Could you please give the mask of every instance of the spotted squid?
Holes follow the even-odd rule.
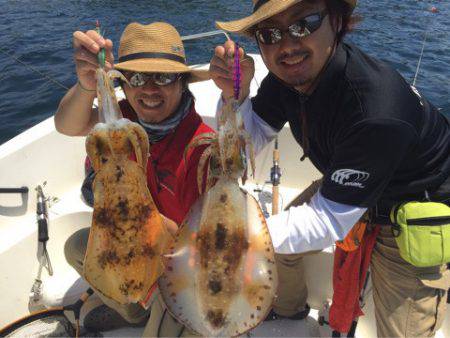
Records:
[[[84,263],[84,277],[96,291],[121,304],[135,303],[144,299],[151,288],[163,271],[161,253],[171,237],[164,224],[147,187],[146,171],[149,152],[149,143],[147,133],[140,125],[123,118],[115,95],[112,77],[119,77],[126,81],[122,74],[117,71],[105,72],[104,68],[98,68],[96,75],[99,119],[103,122],[96,124],[86,139],[86,150],[96,174],[93,184],[94,202],[93,216]]]
[[[219,120],[218,134],[202,134],[191,146],[209,144],[199,161],[198,182],[199,189],[206,184],[207,190],[192,207],[182,224],[177,236],[164,255],[165,270],[159,281],[160,291],[169,310],[180,322],[203,336],[237,336],[251,329],[263,321],[271,307],[277,287],[278,281],[271,238],[261,209],[255,198],[240,187],[238,179],[247,173],[247,153],[250,154],[251,165],[254,171],[253,150],[248,136],[245,132],[241,118],[234,100],[225,105]],[[205,163],[208,169],[207,182],[203,181]]]

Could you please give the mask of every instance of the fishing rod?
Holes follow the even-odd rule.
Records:
[[[271,174],[270,174],[272,186],[272,215],[275,215],[279,213],[279,188],[281,176],[281,170],[279,164],[278,136],[275,140],[273,154],[273,165],[271,169]]]
[[[52,82],[65,90],[69,90],[69,88],[51,76],[39,70],[25,62],[24,62],[14,55],[6,50],[5,48],[0,46],[0,52],[1,52],[14,61],[20,64],[43,78],[47,79],[47,82]],[[230,39],[229,35],[225,32],[221,30],[211,31],[202,33],[189,35],[181,37],[182,41],[186,41],[218,35],[222,34],[226,36],[227,40],[231,40]],[[100,53],[100,60],[104,59],[104,50]],[[99,30],[98,20],[95,28]]]
[[[35,303],[40,302],[42,295],[42,271],[44,267],[47,269],[49,277],[53,275],[53,269],[47,249],[47,243],[49,239],[48,226],[48,208],[47,204],[48,198],[44,194],[42,185],[38,185],[36,188],[36,217],[38,228],[38,258],[39,266],[37,275],[31,289],[30,296],[30,300]],[[39,247],[41,247],[41,252]]]
[[[220,30],[214,30],[216,31],[212,31],[201,33],[184,36],[181,37],[181,40],[184,41],[194,40],[196,39],[214,36],[224,34],[228,41],[230,38],[228,34],[224,31]]]

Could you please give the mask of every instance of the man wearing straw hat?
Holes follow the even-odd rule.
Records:
[[[97,55],[101,47],[106,49],[106,67],[120,70],[128,80],[130,84],[121,83],[126,99],[119,102],[124,117],[137,122],[147,131],[151,145],[147,171],[148,186],[155,203],[171,231],[175,232],[186,214],[199,195],[197,180],[197,167],[205,146],[198,147],[186,153],[186,162],[183,158],[186,147],[197,135],[213,131],[202,120],[195,110],[194,98],[188,87],[189,83],[209,79],[208,71],[193,70],[186,65],[185,51],[180,35],[174,27],[166,23],[157,22],[147,25],[132,23],[125,28],[120,41],[118,63],[113,64],[112,42],[102,37],[93,30],[85,32],[77,31],[73,34],[74,56],[78,81],[64,96],[55,115],[55,124],[58,131],[69,136],[85,136],[98,121],[97,110],[92,108],[96,92],[95,70],[98,66]],[[100,298],[107,305],[101,305],[88,312],[84,319],[84,327],[91,331],[102,331],[114,329],[127,324],[145,324],[149,313],[137,304],[122,306],[109,299]],[[65,243],[66,260],[82,275],[82,266],[88,238],[89,227],[76,232]],[[152,296],[156,299],[154,308],[160,306],[159,291]],[[157,314],[159,308],[151,311],[154,318]],[[151,331],[149,335],[157,335]]]
[[[254,73],[254,63],[248,56],[242,64],[242,94],[240,100],[245,127],[252,136],[256,149],[261,149],[289,122],[292,133],[304,152],[302,159],[308,157],[325,177],[308,202],[267,219],[276,253],[282,254],[297,254],[325,248],[342,239],[367,210],[372,211],[372,221],[376,224],[389,224],[389,210],[398,202],[415,200],[422,201],[425,196],[437,201],[450,201],[450,122],[395,71],[385,64],[366,55],[356,47],[341,41],[353,23],[352,14],[358,0],[253,0],[253,14],[239,20],[228,22],[216,22],[219,29],[255,38],[263,60],[269,71],[256,96],[249,100],[250,82]],[[406,336],[431,336],[438,330],[444,319],[446,292],[450,285],[450,274],[445,265],[421,268],[409,264],[401,257],[390,227],[381,227],[371,259],[373,291],[378,335],[383,337]],[[280,281],[279,298],[274,305],[275,317],[300,318],[306,301],[303,283],[295,284],[301,273],[297,259],[278,260]],[[222,101],[233,96],[232,57],[235,51],[233,42],[229,41],[217,47],[210,66],[210,73],[217,86],[222,89]]]

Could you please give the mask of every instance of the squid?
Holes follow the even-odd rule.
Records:
[[[149,155],[149,143],[147,133],[140,125],[123,118],[115,95],[112,78],[119,77],[127,81],[121,73],[113,70],[107,73],[103,68],[97,68],[97,92],[100,121],[89,134],[86,140],[86,149],[96,175],[93,183],[94,203],[93,217],[84,262],[84,277],[96,291],[121,304],[137,303],[144,299],[153,285],[163,272],[162,252],[171,238],[167,229],[147,187],[146,169]]]
[[[239,185],[239,178],[247,176],[247,153],[250,154],[251,165],[254,171],[254,157],[250,139],[246,133],[235,101],[231,100],[224,108],[219,121],[218,134],[201,134],[190,147],[209,144],[200,160],[198,175],[198,187],[206,186],[206,191],[192,206],[172,244],[167,249],[164,256],[165,270],[159,281],[159,288],[169,311],[182,323],[203,336],[227,337],[238,336],[253,328],[264,320],[271,307],[277,289],[278,281],[272,242],[263,213],[257,201]],[[203,182],[203,167],[208,165],[206,182]]]

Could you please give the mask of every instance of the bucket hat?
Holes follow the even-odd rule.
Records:
[[[157,22],[145,25],[133,22],[126,27],[121,37],[118,54],[118,63],[115,64],[115,69],[135,72],[158,73],[189,73],[188,83],[209,80],[209,70],[204,70],[196,69],[187,65],[184,47],[180,36],[177,30],[170,24],[161,22]]]

